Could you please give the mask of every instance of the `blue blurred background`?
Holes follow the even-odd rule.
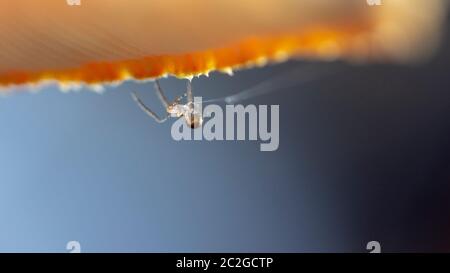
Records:
[[[130,98],[130,90],[137,91],[147,103],[160,111],[151,83],[143,84],[129,82],[115,88],[109,87],[102,96],[85,90],[65,94],[52,87],[37,93],[17,93],[0,100],[0,251],[64,252],[68,241],[79,240],[83,252],[331,252],[366,252],[367,241],[380,241],[384,252],[429,251],[450,251],[450,77],[450,46],[448,38],[434,59],[427,63],[415,66],[375,65],[355,66],[334,62],[339,71],[330,77],[246,101],[252,104],[280,104],[280,146],[277,152],[259,152],[259,142],[243,141],[173,141],[170,134],[171,122],[159,125],[143,114]],[[207,99],[229,95],[254,85],[281,72],[303,66],[301,61],[236,72],[233,77],[217,73],[193,80],[195,93]],[[185,87],[185,81],[169,78],[160,82],[170,97],[181,94]],[[322,63],[324,69],[332,64]]]

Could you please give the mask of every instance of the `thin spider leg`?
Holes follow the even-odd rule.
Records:
[[[187,85],[187,102],[189,103],[193,103],[193,99],[192,86],[191,81],[188,80]]]
[[[164,94],[158,80],[155,80],[155,88],[157,95],[159,99],[166,109],[167,109],[170,104],[170,103],[167,98]]]
[[[133,99],[138,105],[147,115],[151,117],[158,123],[162,123],[166,121],[167,119],[167,115],[166,117],[162,119],[149,108],[140,100],[134,92],[131,92],[132,97]]]

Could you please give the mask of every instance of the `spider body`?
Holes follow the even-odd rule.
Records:
[[[183,115],[188,126],[193,129],[197,128],[201,126],[202,126],[203,121],[203,117],[201,111],[196,107],[195,107],[193,102],[188,102],[184,107],[184,111],[185,111]]]

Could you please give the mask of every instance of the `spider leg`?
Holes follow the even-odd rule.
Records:
[[[155,88],[157,95],[159,99],[166,109],[167,109],[170,104],[170,103],[167,98],[164,94],[158,80],[155,80]]]
[[[193,96],[192,89],[192,85],[190,80],[188,80],[187,85],[187,90],[186,95],[187,93],[187,102],[189,103],[193,103]]]
[[[166,121],[167,119],[167,115],[166,117],[162,119],[155,113],[142,102],[133,91],[131,94],[133,99],[138,105],[147,115],[151,117],[158,123],[162,123]]]

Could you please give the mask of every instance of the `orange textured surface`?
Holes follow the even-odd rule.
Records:
[[[262,65],[271,61],[282,61],[292,57],[328,60],[342,58],[364,61],[376,60],[403,61],[420,54],[425,50],[419,46],[422,39],[433,40],[439,31],[441,12],[444,6],[443,0],[429,0],[426,4],[433,16],[414,16],[424,5],[422,0],[392,0],[382,7],[369,7],[364,1],[356,0],[339,1],[329,0],[269,0],[217,1],[195,0],[191,1],[175,0],[168,1],[122,0],[111,1],[105,0],[81,1],[81,6],[71,7],[63,0],[48,0],[38,1],[16,0],[0,2],[0,86],[20,85],[52,80],[62,84],[119,82],[128,79],[144,80],[169,75],[189,77],[217,70],[228,71],[232,69]],[[414,29],[409,22],[413,17],[416,23]],[[407,45],[408,49],[403,49],[401,45]]]
[[[288,56],[298,55],[306,58],[310,57],[335,58],[334,46],[338,46],[340,51],[345,50],[351,51],[350,45],[345,45],[349,35],[356,33],[357,29],[350,31],[337,29],[333,30],[316,30],[299,34],[288,34],[275,37],[262,37],[252,38],[221,48],[183,54],[171,55],[161,55],[111,62],[98,62],[88,63],[78,68],[33,72],[13,71],[0,75],[0,84],[19,84],[35,82],[42,80],[54,79],[64,82],[83,82],[87,83],[110,82],[131,78],[140,79],[154,78],[169,74],[181,77],[188,77],[192,75],[205,74],[215,70],[226,70],[238,68],[245,66],[261,65],[269,61],[284,61]]]

